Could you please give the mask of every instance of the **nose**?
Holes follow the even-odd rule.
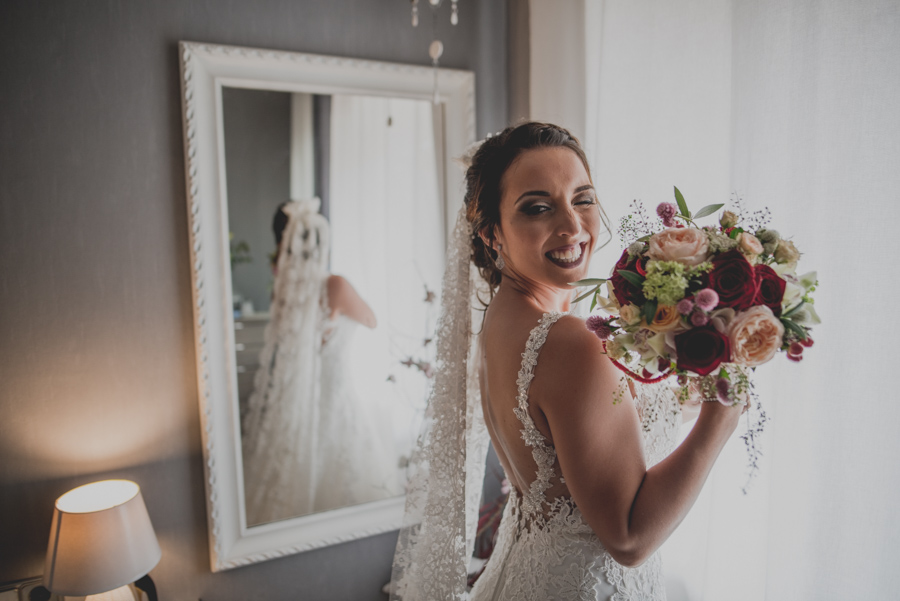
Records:
[[[567,207],[563,210],[558,212],[557,218],[556,231],[557,235],[564,237],[573,237],[582,232],[582,224],[580,219],[573,207]]]

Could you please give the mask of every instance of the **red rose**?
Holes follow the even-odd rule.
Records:
[[[754,267],[759,285],[759,289],[754,304],[768,306],[776,317],[781,315],[782,309],[782,302],[786,283],[769,265],[759,264]]]
[[[730,345],[729,338],[711,326],[697,327],[675,336],[675,343],[677,355],[677,367],[682,370],[689,370],[703,377],[714,371],[721,363],[730,361]]]
[[[614,268],[610,280],[613,285],[613,292],[619,304],[623,306],[630,303],[640,306],[646,301],[642,291],[639,287],[635,286],[619,274],[619,270],[633,271],[637,276],[638,273],[635,267],[636,260],[630,260],[627,250],[625,250]]]
[[[736,250],[732,250],[718,255],[712,259],[713,269],[709,276],[709,286],[719,294],[719,307],[730,307],[737,311],[745,310],[754,305],[759,287],[759,283],[752,265],[746,259],[743,254]]]

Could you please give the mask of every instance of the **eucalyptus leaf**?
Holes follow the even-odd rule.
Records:
[[[644,277],[639,274],[635,272],[624,270],[617,270],[617,273],[623,277],[627,281],[636,287],[641,288],[645,279]]]
[[[677,187],[674,187],[674,192],[677,203],[680,211],[683,216],[690,218],[691,215],[684,198],[682,194]]]
[[[589,311],[591,312],[595,309],[597,302],[597,296],[599,296],[595,293],[592,299],[592,300]]]
[[[648,300],[643,306],[641,310],[646,322],[648,325],[652,324],[658,307],[658,302],[655,300]]]
[[[573,303],[577,303],[591,295],[596,295],[597,291],[598,293],[599,288],[594,288],[577,297],[573,302]]]
[[[799,336],[803,340],[807,340],[808,336],[806,330],[789,319],[781,319],[781,320],[785,327],[793,332]]]
[[[586,278],[578,281],[569,283],[569,285],[574,286],[598,286],[606,282],[607,280],[603,278]]]
[[[637,239],[636,241],[639,242],[648,242],[651,238],[653,234],[648,234]]]
[[[694,215],[694,219],[698,219],[707,216],[716,212],[724,206],[724,202],[723,204],[716,204],[708,205],[702,208]]]

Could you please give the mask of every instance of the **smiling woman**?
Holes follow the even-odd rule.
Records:
[[[469,234],[456,237],[456,245],[470,245],[472,259],[493,290],[476,343],[470,352],[472,370],[462,374],[451,353],[437,359],[442,366],[431,405],[435,417],[434,434],[424,437],[420,453],[434,469],[413,482],[407,522],[412,527],[401,535],[395,560],[394,599],[450,598],[463,592],[467,547],[455,522],[478,502],[467,495],[471,463],[478,462],[479,414],[512,487],[492,555],[472,591],[471,599],[658,600],[666,598],[658,549],[683,519],[740,416],[741,410],[705,402],[694,430],[674,452],[681,414],[674,392],[663,383],[624,388],[599,339],[587,330],[582,319],[568,314],[575,291],[570,283],[585,276],[604,224],[585,158],[577,140],[565,128],[543,123],[524,123],[487,139],[473,155],[466,197]],[[443,328],[438,349],[468,348],[472,341],[465,329]],[[460,270],[459,257],[470,253],[456,246],[447,272]],[[465,320],[465,305],[457,316],[447,304],[445,321]],[[466,405],[465,419],[454,421],[453,409]],[[444,458],[461,454],[466,463],[448,465]],[[412,518],[421,506],[427,508],[421,525]],[[459,549],[435,559],[433,548]],[[446,278],[455,291],[467,289]],[[453,447],[464,439],[465,448]]]

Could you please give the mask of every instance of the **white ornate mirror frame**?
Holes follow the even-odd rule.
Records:
[[[400,527],[404,498],[398,497],[247,528],[244,513],[240,463],[241,456],[228,243],[228,214],[225,187],[222,100],[222,86],[324,94],[358,94],[431,100],[434,95],[434,69],[426,67],[328,56],[186,42],[179,43],[180,52],[187,188],[199,396],[212,571],[219,571],[393,530]],[[443,144],[438,144],[444,172],[441,176],[447,229],[451,229],[462,198],[462,171],[454,162],[475,139],[474,74],[468,71],[439,69],[437,91],[443,111]]]

